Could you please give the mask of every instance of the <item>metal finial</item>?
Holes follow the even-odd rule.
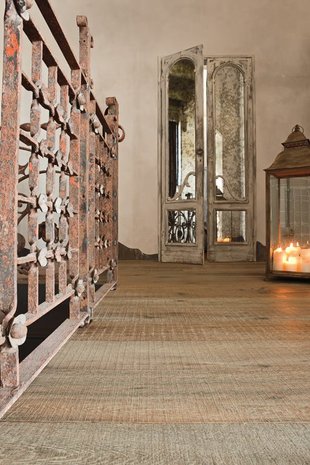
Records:
[[[304,133],[304,128],[301,126],[297,124],[293,127],[292,132],[300,132]]]

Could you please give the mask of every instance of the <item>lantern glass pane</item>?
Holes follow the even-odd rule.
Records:
[[[277,179],[272,176],[271,179],[270,201],[271,207],[271,216],[270,220],[272,267],[273,271],[283,271],[301,273],[306,273],[310,272],[310,177],[306,176]]]
[[[279,228],[280,222],[280,179],[276,178],[275,176],[271,176],[270,179],[270,241],[272,248],[278,247],[280,243],[280,232]]]

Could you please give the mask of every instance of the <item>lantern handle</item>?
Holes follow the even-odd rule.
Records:
[[[297,124],[292,128],[292,132],[300,132],[304,133],[304,128],[301,126]]]

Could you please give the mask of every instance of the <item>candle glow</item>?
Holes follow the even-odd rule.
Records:
[[[273,262],[272,267],[274,271],[299,272],[310,273],[310,250],[309,245],[306,249],[300,246],[299,242],[296,242],[296,246],[292,241],[289,246],[285,247],[279,246],[273,250],[272,256]]]

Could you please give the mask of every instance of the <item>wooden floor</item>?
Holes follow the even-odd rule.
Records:
[[[310,465],[310,372],[309,311],[310,283],[303,281],[264,281],[264,265],[260,263],[234,264],[207,264],[203,266],[160,264],[156,262],[124,261],[120,267],[119,289],[111,294],[98,309],[91,325],[77,332],[0,422],[0,465],[43,464],[198,465]]]
[[[261,262],[235,263],[207,263],[203,266],[197,265],[164,264],[156,262],[144,261],[122,261],[120,269],[120,281],[118,296],[145,297],[175,297],[182,296],[190,298],[207,297],[217,298],[226,297],[237,297],[258,298],[265,296],[277,298],[281,296],[300,298],[310,298],[310,281],[288,280],[265,280],[265,264]]]

